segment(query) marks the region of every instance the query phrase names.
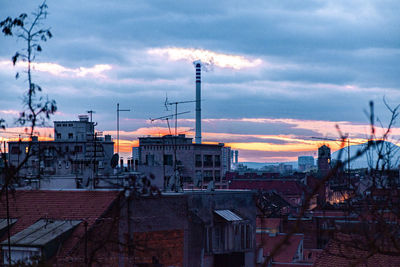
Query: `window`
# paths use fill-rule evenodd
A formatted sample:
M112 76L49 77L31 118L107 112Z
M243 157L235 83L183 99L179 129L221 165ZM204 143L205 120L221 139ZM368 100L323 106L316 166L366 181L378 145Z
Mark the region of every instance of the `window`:
M44 167L47 168L54 166L53 165L53 161L51 160L45 160L44 163Z
M75 146L74 148L74 152L82 152L82 146Z
M154 155L148 154L145 159L146 159L145 164L146 165L150 166L154 166Z
M69 133L68 135L68 139L73 139L73 133Z
M11 154L19 154L20 152L20 151L19 147L15 146L14 145L11 149Z
M173 156L171 155L166 154L165 156L164 154L164 165L172 166L173 164Z
M198 167L202 167L202 163L201 156L202 155L199 154L195 155L195 166Z
M11 247L11 261L14 262L22 262L25 264L29 265L33 264L37 261L33 260L40 257L41 255L40 249L35 247ZM3 249L3 253L4 265L8 266L9 264L8 260L9 258L8 253L8 249L4 246L1 248Z
M66 146L65 148L65 152L69 152L69 146Z
M57 133L57 139L61 139L62 135L61 137L61 133Z
M66 161L65 166L66 169L69 169L70 165L70 162L68 161Z
M216 167L220 167L221 166L220 155L215 155L214 158L214 166Z
M204 171L204 181L207 182L212 181L213 179L213 172L211 170L208 170Z
M216 170L214 173L215 177L215 181L218 182L222 181L221 180L221 175L219 170Z
M241 224L240 227L240 237L241 243L240 241L241 247L241 249L248 249L252 248L252 233L251 229L252 229L250 224Z
M212 167L213 165L212 159L212 155L204 155L204 167Z
M59 169L62 168L62 161L60 160L58 160L58 167Z

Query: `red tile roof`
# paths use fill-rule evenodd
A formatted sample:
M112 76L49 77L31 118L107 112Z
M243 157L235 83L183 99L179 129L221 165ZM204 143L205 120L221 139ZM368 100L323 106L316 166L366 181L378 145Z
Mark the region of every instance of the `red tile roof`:
M320 254L315 263L314 266L328 267L345 266L379 266L394 267L400 266L400 256L392 256L380 254L376 253L369 257L369 252L365 251L352 247L346 245L338 240L331 239L324 251Z
M265 191L274 190L280 194L288 196L301 196L305 190L304 186L299 182L295 180L277 180L232 180L229 186L229 189L246 189L267 190Z
M107 210L120 193L119 191L59 191L37 190L18 190L14 193L10 193L9 197L10 217L18 220L11 228L11 236L28 227L40 219L73 220L80 220L88 222L88 229L92 226L96 219L101 217ZM75 243L80 239L76 237L82 237L85 228L82 223L76 227L73 234ZM6 218L6 207L5 194L2 194L0 204L0 218ZM67 247L71 247L75 244L70 240L66 240ZM6 236L2 236L0 241L6 240Z
M286 243L284 243L272 257L273 262L288 263L293 262L299 246L305 235L299 234L295 234L290 236ZM264 256L269 256L278 245L286 238L286 234L278 234L275 236L271 236L268 234L257 234L256 237L257 247L262 247Z
M254 172L238 173L240 172L227 172L226 174L226 178L227 180L240 179L266 179L279 178L280 176L280 174L279 173L267 172L258 173Z

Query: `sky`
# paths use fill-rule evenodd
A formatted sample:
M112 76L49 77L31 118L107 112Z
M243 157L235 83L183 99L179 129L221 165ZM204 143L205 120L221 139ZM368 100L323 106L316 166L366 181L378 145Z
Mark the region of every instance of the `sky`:
M239 161L266 162L296 161L299 155L315 155L319 145L326 143L334 150L340 148L340 142L323 141L312 137L336 139L340 137L337 125L342 133L348 133L353 143L362 142L370 133L368 115L369 101L374 101L375 113L380 119L376 121L378 128L387 126L390 115L383 99L393 108L400 103L400 21L398 0L346 0L291 1L285 0L257 1L158 1L48 0L48 16L42 27L50 27L54 37L42 45L43 51L36 59L34 79L48 96L57 101L58 111L51 120L76 120L78 115L94 109L93 120L98 123L96 130L113 135L116 140L116 104L130 112L120 112L120 150L128 155L140 136L168 134L168 127L165 120L150 121L150 119L168 115L174 111L166 111L164 103L167 96L170 102L195 100L195 70L192 62L199 59L206 63L202 73L202 132L204 142L223 142L239 152ZM12 67L11 56L26 45L21 39L0 36L0 118L6 119L8 133L2 132L0 139L15 138L20 129L14 122L22 106L23 93L26 87L26 77L15 80L15 73L23 68L23 64ZM0 0L0 19L34 11L41 1ZM194 138L195 103L178 105L178 112L189 112L178 117L178 132ZM394 125L390 139L395 142L400 136L400 128ZM41 129L40 134L45 138L51 137L51 129Z

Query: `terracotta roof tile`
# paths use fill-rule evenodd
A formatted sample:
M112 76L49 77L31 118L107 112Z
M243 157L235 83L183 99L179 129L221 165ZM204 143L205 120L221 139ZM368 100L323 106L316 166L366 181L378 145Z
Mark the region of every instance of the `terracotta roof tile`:
M61 191L39 190L19 190L9 194L10 217L18 220L11 228L11 236L25 229L40 219L71 220L78 220L87 221L89 229L96 219L101 217L120 193L119 191ZM0 218L6 218L6 208L5 193L0 198ZM73 235L82 237L84 230L83 224L79 224L76 228ZM72 247L75 243L67 239L68 246ZM4 240L7 236L1 236L0 241ZM76 243L80 238L74 238Z
M339 240L332 239L328 244L324 251L320 254L316 261L314 266L334 267L339 266L381 266L394 267L400 266L400 256L392 256L380 254L375 254L370 257L367 257L369 251L364 251L344 245L343 243L338 241Z

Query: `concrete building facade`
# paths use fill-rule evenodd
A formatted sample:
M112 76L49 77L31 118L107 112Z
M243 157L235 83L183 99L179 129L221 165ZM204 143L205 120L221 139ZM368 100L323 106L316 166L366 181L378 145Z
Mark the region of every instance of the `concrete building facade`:
M254 192L246 190L218 190L211 192L203 190L186 190L180 193L164 193L159 197L132 198L129 203L131 224L124 224L127 208L121 209L121 217L120 231L131 233L137 247L146 247L147 251L141 254L136 254L135 264L149 264L155 261L166 266L217 267L230 267L255 266L255 260L256 242L255 238L257 209L254 200ZM119 262L119 266L126 266L130 259L126 258ZM166 256L165 249L174 248L170 256Z
M47 189L58 188L80 188L95 187L101 177L107 177L113 174L113 169L110 162L114 152L114 144L109 134L103 137L97 136L94 131L94 123L88 121L88 116L80 116L79 121L54 121L54 141L38 141L38 137L33 137L31 141L16 141L8 143L9 155L9 161L11 165L18 166L26 160L18 174L21 185L30 185L35 188Z
M318 148L318 175L319 177L323 177L327 175L328 174L330 170L331 156L331 151L329 147L325 145L322 145L322 146Z
M167 135L162 137L145 137L139 138L139 160L138 171L143 173L147 176L155 178L154 183L158 188L169 189L185 188L189 189L194 188L204 187L212 181L216 188L226 188L226 184L223 178L226 172L230 170L230 148L221 143L217 144L198 144L192 143L192 138L188 138L184 135L173 136Z
M298 169L300 172L304 172L312 170L314 167L314 157L312 156L299 156L298 159Z

